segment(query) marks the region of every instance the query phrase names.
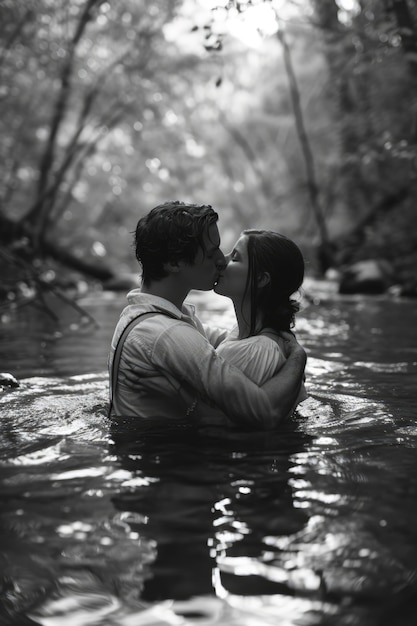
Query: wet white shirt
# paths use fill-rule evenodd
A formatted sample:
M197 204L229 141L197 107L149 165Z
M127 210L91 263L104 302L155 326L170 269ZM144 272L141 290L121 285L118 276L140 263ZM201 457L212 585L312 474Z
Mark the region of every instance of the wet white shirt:
M209 330L204 328L191 305L184 305L181 311L168 301L159 297L141 293L139 288L128 293L128 305L122 313L113 336L109 358L110 368L117 341L123 330L132 319L142 313L154 311L158 314L140 321L128 334L121 354L117 384L113 407L116 415L143 417L182 418L195 411L197 398L202 400L201 404L206 412L209 405L214 406L224 414L241 423L245 421L241 415L251 416L253 422L261 421L260 416L270 413L270 402L265 392L243 374L241 370L227 362L214 349L226 335L226 331Z
M266 335L261 334L240 339L238 337L238 328L236 326L217 347L217 353L222 356L225 360L237 367L249 378L258 385L262 385L277 373L286 361L284 340L279 337L273 339ZM307 394L303 383L295 405L307 398Z

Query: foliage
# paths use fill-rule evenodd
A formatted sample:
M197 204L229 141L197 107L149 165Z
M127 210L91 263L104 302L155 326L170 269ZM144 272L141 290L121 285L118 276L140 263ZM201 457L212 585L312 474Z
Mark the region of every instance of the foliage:
M31 248L37 257L49 255L76 266L97 277L134 268L130 234L138 217L159 202L175 198L212 203L219 211L226 248L240 228L260 224L295 236L312 261L311 242L320 243L320 234L308 190L314 182L330 239L350 231L352 238L338 245L337 264L366 254L387 254L391 237L394 257L399 246L414 247L412 199L416 182L417 122L414 21L417 11L413 0L369 0L344 13L338 0L283 1L267 0L222 3L222 20L216 21L217 11L204 11L186 0L121 0L115 4L101 0L29 0L24 3L1 0L0 49L0 202L0 236L4 245ZM283 32L270 29L255 43L240 39L229 25L263 4L275 8ZM298 124L294 117L294 96L284 64L282 32L288 47L300 107ZM300 143L300 121L311 152L310 173L306 167L306 146ZM389 227L394 215L399 231L394 238ZM369 241L377 233L378 246Z
M183 3L134 2L126 0L113 5L102 0L86 0L73 3L32 0L24 5L6 1L2 26L2 111L0 132L4 138L0 215L24 226L11 235L25 236L40 254L55 241L78 257L85 254L100 261L108 248L119 263L126 263L130 242L130 231L139 214L158 202L175 196L219 205L226 230L236 229L236 219L242 227L261 217L270 226L277 222L277 208L287 196L296 195L283 158L277 170L276 152L281 144L268 141L272 122L287 148L292 122L287 96L280 96L272 111L263 110L262 100L270 97L262 81L279 75L279 46L275 40L267 46L265 55L231 38L219 58L220 46L195 32L194 47L187 49L187 36L196 29L178 12ZM285 80L281 78L275 88L286 94ZM291 184L276 190L276 177ZM183 22L189 33L180 30ZM284 205L278 219L287 211ZM259 73L260 63L266 67Z
M117 200L126 184L121 167L109 160L109 152L116 148L132 155L131 139L143 120L153 115L158 89L154 82L160 75L154 68L161 46L163 24L171 18L176 3L154 2L150 11L145 3L128 0L111 4L101 0L87 0L76 2L33 0L27 3L5 2L3 7L1 72L2 78L1 122L3 169L1 180L2 215L26 223L33 245L40 247L53 226L64 219L85 226L79 215L88 208L92 225L99 219L103 202L103 185L99 199L91 193L100 177L107 180L107 196Z
M315 1L316 13L323 37L329 70L328 92L336 111L336 120L340 141L339 175L342 182L345 214L351 216L354 227L347 246L342 244L338 262L376 255L395 263L405 249L416 245L413 199L416 191L417 137L416 132L417 90L416 55L409 52L417 46L416 5L411 1L382 2L375 0L359 4L348 20L342 23L338 18L337 4L335 0Z

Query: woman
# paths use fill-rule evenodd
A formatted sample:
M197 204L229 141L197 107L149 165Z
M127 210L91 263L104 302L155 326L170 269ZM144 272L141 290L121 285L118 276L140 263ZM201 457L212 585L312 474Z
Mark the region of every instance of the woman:
M227 257L227 265L223 271L215 288L216 293L229 297L233 302L238 324L217 348L217 352L225 359L238 367L257 384L261 385L278 371L286 360L285 351L285 343L280 335L281 331L289 331L294 325L295 314L299 309L299 304L290 297L301 287L304 276L304 262L302 254L295 243L283 235L275 232L262 230L244 230L231 253ZM297 400L297 404L307 396L303 385Z

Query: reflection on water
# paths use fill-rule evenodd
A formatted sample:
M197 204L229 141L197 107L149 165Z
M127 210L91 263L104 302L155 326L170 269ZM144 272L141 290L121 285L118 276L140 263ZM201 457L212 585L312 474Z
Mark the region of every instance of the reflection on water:
M302 404L297 417L274 434L197 430L185 423L141 425L141 430L107 422L105 361L108 341L122 303L112 296L95 297L84 303L100 327L82 326L63 331L40 318L11 320L1 328L3 368L23 379L20 389L1 395L0 468L1 525L0 544L1 582L0 625L40 624L45 626L201 624L230 625L306 625L415 626L417 610L417 436L415 394L417 363L416 307L413 301L336 297L325 285L310 285L315 301L301 312L297 330L309 353L307 380L310 398ZM223 299L194 296L204 318L231 325L232 316Z

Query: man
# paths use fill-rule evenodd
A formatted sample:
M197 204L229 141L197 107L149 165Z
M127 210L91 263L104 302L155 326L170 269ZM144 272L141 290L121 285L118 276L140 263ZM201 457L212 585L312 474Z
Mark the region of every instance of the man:
M192 306L183 304L191 289L212 290L226 261L220 249L220 238L217 225L218 215L209 205L186 204L176 201L159 205L138 222L135 235L136 257L142 268L142 287L128 293L128 305L124 310L114 332L109 359L112 410L115 415L151 418L177 418L217 415L225 415L235 423L262 429L273 428L282 421L294 405L301 385L306 359L305 352L288 333L288 359L278 374L260 388L216 353L215 348L225 336L224 332L206 330L196 316Z

